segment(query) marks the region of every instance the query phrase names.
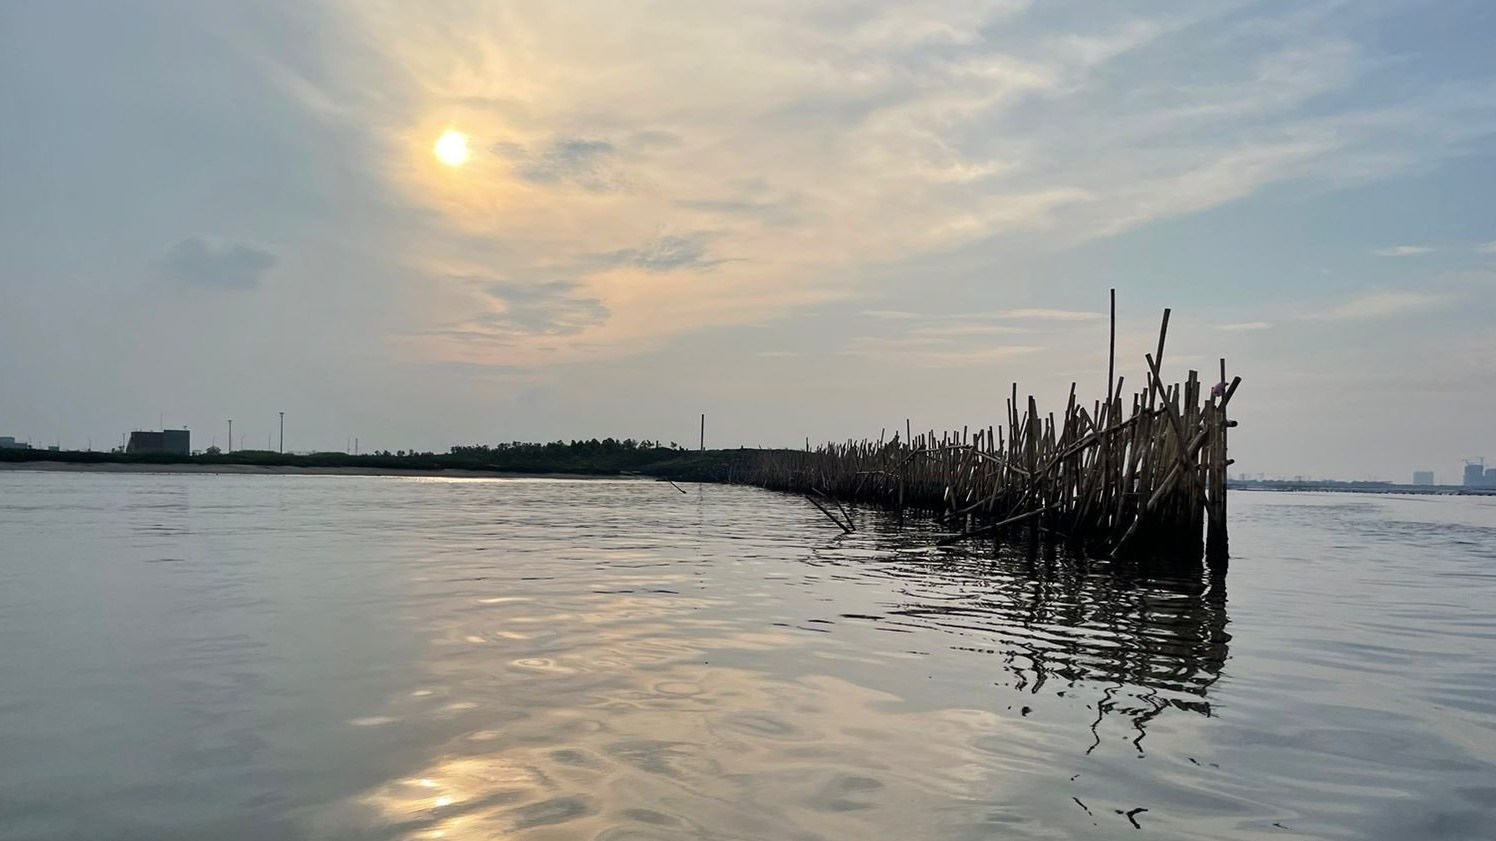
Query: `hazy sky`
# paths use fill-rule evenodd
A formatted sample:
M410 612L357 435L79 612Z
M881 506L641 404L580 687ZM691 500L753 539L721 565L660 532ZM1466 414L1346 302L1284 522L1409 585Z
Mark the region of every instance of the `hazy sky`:
M399 448L614 435L695 444L698 412L707 412L709 445L780 445L878 435L881 428L996 423L1010 382L1058 410L1073 380L1087 399L1105 393L1107 288L1119 289L1120 367L1135 388L1163 306L1174 307L1166 375L1227 363L1241 377L1233 452L1239 471L1405 480L1418 467L1454 481L1463 456L1496 456L1496 6L1488 0L978 2L974 0L699 2L75 2L0 0L0 435L103 449L133 427L190 426L197 447L224 442L228 417L247 446L261 446L285 410L288 449ZM472 157L460 167L440 163L432 146L445 130L466 133Z

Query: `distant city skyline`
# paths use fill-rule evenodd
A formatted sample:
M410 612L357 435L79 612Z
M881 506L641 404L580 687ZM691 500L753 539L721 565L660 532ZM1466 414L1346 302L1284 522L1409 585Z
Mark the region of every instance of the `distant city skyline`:
M696 4L321 4L271 0L251 4L5 3L0 16L0 429L74 446L156 423L222 436L227 417L252 445L286 414L288 447L336 450L358 434L367 449L604 437L694 441L704 411L711 446L781 446L870 436L901 427L952 429L1001 419L1010 381L1058 413L1073 383L1086 403L1106 394L1107 289L1119 290L1118 366L1129 390L1141 387L1163 307L1174 308L1163 376L1174 382L1195 367L1212 383L1220 356L1244 381L1232 404L1234 469L1271 475L1407 478L1432 468L1447 482L1462 458L1496 454L1496 49L1496 9L1487 0L986 2Z

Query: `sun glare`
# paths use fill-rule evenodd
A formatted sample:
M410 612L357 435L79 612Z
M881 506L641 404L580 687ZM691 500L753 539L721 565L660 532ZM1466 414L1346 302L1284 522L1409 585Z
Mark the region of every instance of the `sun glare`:
M434 145L434 152L438 160L449 166L458 166L463 164L469 159L468 136L454 130L448 130L437 139Z

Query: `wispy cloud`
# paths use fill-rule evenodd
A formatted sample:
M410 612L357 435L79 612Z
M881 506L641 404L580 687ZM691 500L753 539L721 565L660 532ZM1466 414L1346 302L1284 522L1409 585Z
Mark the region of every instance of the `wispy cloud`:
M1026 308L999 311L996 315L1001 318L1016 319L1026 319L1048 321L1087 321L1101 319L1104 315L1098 312L1058 309Z
M1367 320L1387 318L1430 310L1451 302L1456 297L1449 293L1406 290L1378 290L1357 295L1339 304L1318 310L1301 313L1298 317L1306 320L1329 321Z
M268 250L254 246L209 240L193 235L173 245L160 262L166 274L178 280L206 287L233 289L249 289L257 286L262 278L276 264L276 255Z
M1099 312L1046 308L1021 308L1003 310L942 314L918 313L900 310L869 309L860 311L861 316L879 321L898 322L914 321L918 323L906 329L909 334L957 336L971 335L1029 333L1039 328L1015 326L1008 321L1030 321L1068 323L1093 321L1105 317Z
M845 356L865 357L888 363L912 365L918 367L971 365L989 363L1040 352L1045 347L1033 345L991 345L949 341L933 337L903 337L862 336L852 338L838 354Z
M674 200L674 207L682 210L698 212L711 217L725 217L729 220L747 221L776 226L789 226L801 221L800 208L804 200L799 189L773 188L764 177L751 177L737 180L723 189L712 190L708 184L709 195L684 197Z
M546 185L568 183L597 192L622 189L627 183L618 161L618 148L608 140L575 137L561 137L531 146L508 142L495 144L494 153L509 161L520 178L533 183Z
M1421 255L1435 251L1436 249L1430 246L1406 245L1400 245L1376 250L1372 253L1377 256L1390 257L1403 257Z
M587 261L606 266L627 266L651 272L666 272L687 269L701 270L715 267L729 261L723 258L716 258L708 255L708 246L716 236L707 232L696 232L683 235L662 235L637 248L628 248L589 255Z
M435 16L403 7L365 19L368 44L430 101L400 103L406 113L443 108L443 121L465 125L499 156L457 177L441 169L411 177L407 149L392 143L390 171L413 203L438 209L444 221L493 246L492 271L516 275L536 267L589 265L595 274L638 271L685 282L689 273L712 270L711 295L683 283L634 284L620 294L597 278L581 278L616 316L584 332L589 347L629 352L649 329L665 336L714 324L753 322L805 304L856 297L882 263L947 253L988 239L1039 253L1221 205L1283 182L1344 185L1380 179L1455 153L1496 126L1496 96L1476 83L1423 90L1378 84L1379 55L1347 36L1345 4L1250 4L1117 2L1082 17L1050 13L1024 0L852 3L833 10L779 1L772 16L736 9L709 14L685 0L648 6L587 2L555 7L507 6L504 15ZM1083 324L1102 314L1020 308L997 318ZM691 319L656 317L671 307L690 310ZM660 228L713 234L658 237ZM1385 250L1393 257L1417 254L1410 245Z
M907 332L912 336L947 337L958 337L1026 334L1034 332L1033 329L1004 324L960 323L944 323L940 324L930 324L913 327Z
M476 342L509 345L527 337L547 337L570 336L605 322L610 313L599 299L585 294L578 282L570 280L527 282L476 277L454 278L481 293L485 303L481 311L463 321L430 330L426 334L447 340L468 343Z
M1273 326L1270 322L1262 321L1251 321L1245 322L1232 323L1217 325L1215 329L1226 331L1253 331L1269 329Z
M1496 241L1492 241L1475 246L1475 250L1479 253L1488 254L1496 254Z
M480 322L502 330L525 334L570 335L605 321L609 313L600 300L582 293L579 282L571 281L554 281L538 283L526 283L510 281L495 281L484 285L484 292L502 305L502 311L485 313L478 317Z

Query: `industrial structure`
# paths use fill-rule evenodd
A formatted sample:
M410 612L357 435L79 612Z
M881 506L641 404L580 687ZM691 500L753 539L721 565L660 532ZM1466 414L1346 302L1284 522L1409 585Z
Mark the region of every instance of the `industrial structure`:
M167 429L158 431L131 431L125 451L129 454L159 454L190 455L190 432L186 429Z
M1422 486L1430 486L1435 484L1435 475L1433 471L1420 470L1413 472L1412 484Z
M0 436L0 449L30 449L29 443L18 442L13 436Z

